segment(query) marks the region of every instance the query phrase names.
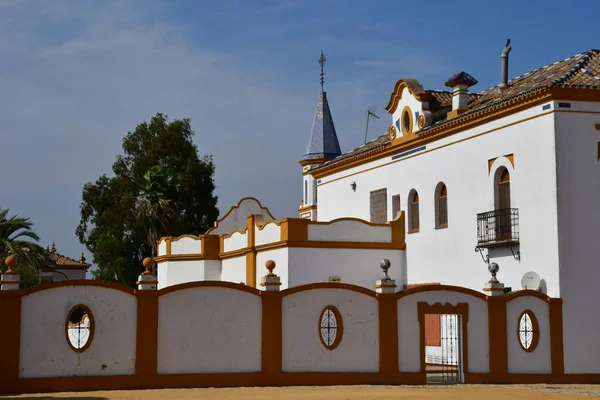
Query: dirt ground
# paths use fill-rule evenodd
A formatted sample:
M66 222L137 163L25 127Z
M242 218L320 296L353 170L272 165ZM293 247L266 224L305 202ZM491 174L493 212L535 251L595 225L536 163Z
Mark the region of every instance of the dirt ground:
M459 386L423 386L419 387L409 386L343 386L319 387L250 388L145 390L131 391L100 391L96 392L37 394L5 397L0 395L0 399L63 399L96 400L113 399L126 400L172 400L176 399L231 400L235 399L244 400L274 399L295 400L343 400L416 399L502 400L525 399L589 399L600 396L600 385L517 385L505 386L483 385L463 385Z

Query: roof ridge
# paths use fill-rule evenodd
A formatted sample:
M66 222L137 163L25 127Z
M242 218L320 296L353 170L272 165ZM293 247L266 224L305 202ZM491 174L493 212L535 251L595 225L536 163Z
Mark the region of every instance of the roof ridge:
M573 59L577 57L584 56L589 59L589 52L598 52L599 50L592 49L587 51L580 53L574 55L558 61L543 66L529 71L521 75L517 76L513 78L508 81L508 85L510 86L510 83L544 69L557 64ZM483 94L483 93L496 88L499 85L494 85L494 86L487 88L477 94ZM554 80L552 83L554 84Z
M591 52L590 51L583 53L573 57L575 57L582 55L581 59L577 64L561 77L558 78L552 81L553 86L554 85L559 84L563 82L572 76L586 64L592 56Z

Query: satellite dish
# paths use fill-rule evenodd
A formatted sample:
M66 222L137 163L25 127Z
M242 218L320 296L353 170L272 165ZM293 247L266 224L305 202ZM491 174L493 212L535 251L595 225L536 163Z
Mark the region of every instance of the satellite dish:
M535 272L534 271L530 271L523 275L522 279L521 280L521 285L522 289L527 290L538 290L540 285L541 280L539 275Z

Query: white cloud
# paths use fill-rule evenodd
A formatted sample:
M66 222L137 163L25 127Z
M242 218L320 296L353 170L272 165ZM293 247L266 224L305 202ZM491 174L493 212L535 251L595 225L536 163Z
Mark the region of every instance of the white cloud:
M60 251L72 256L79 254L81 248L73 232L78 222L81 191L83 184L110 172L114 158L121 150L121 139L139 123L148 119L157 112L165 112L171 119L189 117L196 132L195 140L202 154L213 154L216 165L216 183L222 213L244 195L255 195L281 217L292 214L300 197L299 166L295 161L300 159L308 136L317 91L281 87L264 77L277 74L267 69L251 70L241 55L216 53L186 43L185 31L178 26L164 23L149 24L143 21L134 2L121 2L102 2L102 8L68 9L72 2L38 3L38 13L51 19L47 24L58 25L77 19L82 29L58 42L31 29L32 21L17 7L3 18L23 18L22 24L13 19L11 26L1 31L3 58L10 61L0 66L0 123L2 127L0 170L12 172L3 174L3 188L0 194L0 205L32 218L44 244L55 240Z
M212 154L216 165L216 185L222 214L242 196L256 196L278 217L295 216L301 197L300 159L305 148L318 96L318 47L314 49L314 75L275 71L259 42L256 47L233 53L202 48L188 40L188 27L168 22L160 17L163 5L148 1L123 0L105 1L12 1L0 3L0 50L4 59L0 66L0 155L0 170L4 171L0 188L0 206L32 218L45 246L55 240L59 251L74 258L83 250L74 233L78 223L81 191L84 184L110 172L116 155L121 152L122 137L157 112L166 113L171 119L190 117L196 134L195 141L201 154ZM361 79L342 80L333 67L328 71L326 87L343 152L358 147L364 139L364 111L367 105L386 103L388 98L374 98L374 93L389 93L393 85L381 90L381 78L364 74ZM342 52L374 45L377 52L391 50L389 46L358 41L336 43L332 36L324 44ZM369 140L386 130L389 122L380 111L381 120L370 122ZM289 52L304 52L310 44L297 42Z

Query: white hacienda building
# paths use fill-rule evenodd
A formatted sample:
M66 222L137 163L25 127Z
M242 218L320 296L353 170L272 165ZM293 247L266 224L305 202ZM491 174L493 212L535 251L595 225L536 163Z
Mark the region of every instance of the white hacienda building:
M303 198L298 218L277 219L256 198L242 198L202 236L163 237L158 244L158 277L150 271L154 261L147 258L136 290L103 281L67 280L20 291L15 257L4 260L9 269L0 278L0 318L7 328L0 330L0 342L9 343L0 359L0 392L216 386L370 384L421 384L439 379L471 383L600 383L600 351L597 345L600 320L595 297L600 276L597 247L600 237L600 51L592 50L508 80L509 42L501 55L500 85L475 94L469 89L478 82L464 71L447 80L448 91L426 90L415 79L399 79L386 108L392 117L387 133L346 154L341 151L323 83L308 144L301 161Z
M449 91L425 90L416 79L400 79L393 89L386 109L392 117L388 132L350 152L342 154L325 92L321 90L308 145L302 159L303 197L298 219L277 220L256 199L242 199L203 237L162 238L157 259L159 288L196 280L223 280L257 287L267 259L275 260L283 289L314 282L338 281L373 288L375 280L382 277L377 265L382 257L391 260L390 276L396 280L397 290L421 284L455 285L480 291L489 279L488 264L494 262L502 266L497 276L505 285L504 292L520 290L529 279L536 290L564 300L564 330L585 326L580 337L592 343L600 321L583 317L596 312L589 296L600 279L597 251L600 195L600 52L594 49L508 80L508 45L501 54L501 79L499 85L478 93L469 91L478 81L465 72L456 73L445 82ZM584 348L579 356L588 357Z
M264 272L264 259L274 259L285 287L320 281L335 280L372 287L373 277L378 276L378 259L392 259L392 272L401 284L443 283L481 290L489 275L487 264L493 260L502 266L499 276L508 288L520 289L524 275L532 270L540 276L539 289L550 296L563 297L576 294L597 276L595 244L598 238L600 190L600 53L594 49L507 81L508 47L504 52L501 84L477 94L468 90L478 82L466 72L455 73L446 83L450 91L425 90L415 79L399 79L385 108L392 116L389 132L354 150L342 155L325 91L321 91L307 149L300 163L303 168L303 200L299 212L304 222L293 219L276 220L255 198L242 199L202 237L161 238L159 253L159 288L193 280L223 280L254 285ZM394 221L402 210L407 224L394 239ZM290 238L287 229L300 236ZM253 225L246 219L253 214Z

